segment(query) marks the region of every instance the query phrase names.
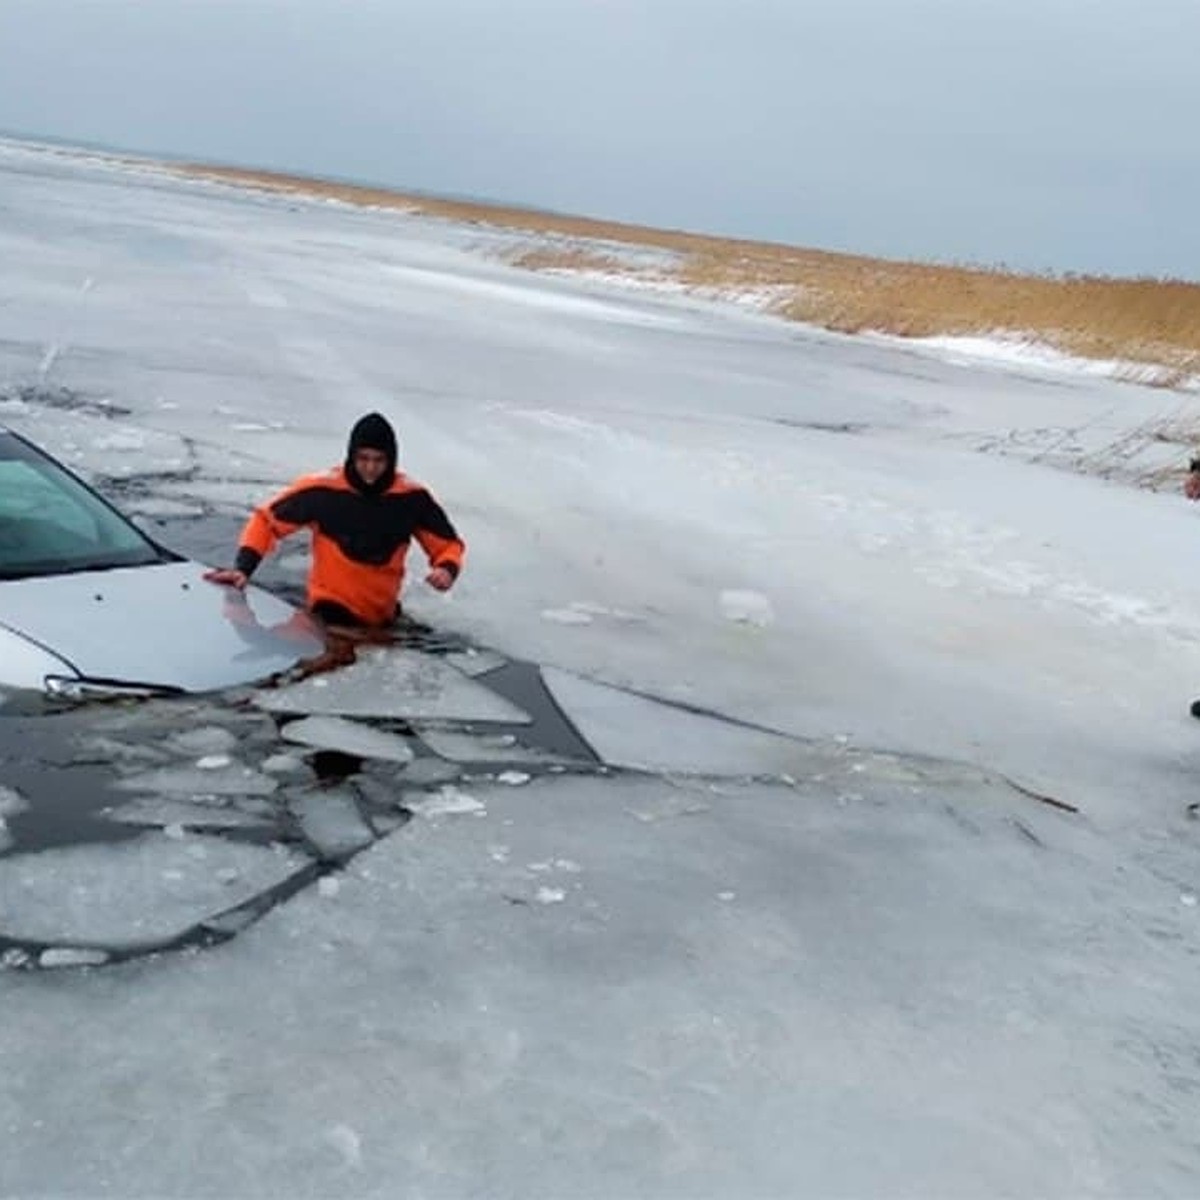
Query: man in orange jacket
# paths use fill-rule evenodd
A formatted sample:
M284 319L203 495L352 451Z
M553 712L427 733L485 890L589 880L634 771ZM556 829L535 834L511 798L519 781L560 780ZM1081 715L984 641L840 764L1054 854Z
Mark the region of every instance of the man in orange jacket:
M324 473L301 477L273 498L254 509L241 534L234 567L209 571L204 578L242 590L263 558L273 550L279 540L307 527L312 535L312 561L307 588L308 610L328 625L381 629L397 619L409 542L415 538L431 563L425 582L441 592L452 587L462 567L465 546L442 508L426 488L397 470L397 440L390 423L377 412L362 417L351 430L345 463Z

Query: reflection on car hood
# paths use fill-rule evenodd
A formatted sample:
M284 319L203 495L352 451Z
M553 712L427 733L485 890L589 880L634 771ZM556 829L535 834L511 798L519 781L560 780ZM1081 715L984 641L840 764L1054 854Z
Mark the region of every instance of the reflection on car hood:
M204 581L199 563L181 562L158 565L0 582L0 623L50 649L87 678L201 692L260 680L320 651L322 643L309 617L261 589L250 588L245 595Z

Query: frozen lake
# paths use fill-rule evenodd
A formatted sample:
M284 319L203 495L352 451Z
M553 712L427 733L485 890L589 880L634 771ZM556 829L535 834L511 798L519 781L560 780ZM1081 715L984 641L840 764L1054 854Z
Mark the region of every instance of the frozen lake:
M176 548L218 563L249 504L300 474L338 461L353 419L378 408L398 427L403 467L435 490L469 544L464 578L446 598L414 585L407 606L435 635L406 649L377 652L325 686L55 717L0 717L0 935L10 969L0 971L0 1127L9 1132L0 1190L10 1195L389 1196L1193 1195L1200 1164L1193 1123L1200 1086L1200 824L1195 818L1200 728L1186 710L1200 690L1199 512L1175 495L1136 490L1122 465L1172 460L1152 431L1195 419L1198 399L1030 369L1020 374L815 332L711 303L521 274L494 258L512 239L492 230L252 195L0 141L0 419L78 469ZM263 577L293 595L306 563L290 542Z

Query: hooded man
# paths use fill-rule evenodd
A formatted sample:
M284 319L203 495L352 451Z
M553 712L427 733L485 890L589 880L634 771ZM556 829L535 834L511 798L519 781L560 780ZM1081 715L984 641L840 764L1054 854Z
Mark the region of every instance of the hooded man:
M312 562L307 585L307 605L312 614L331 626L384 627L397 619L409 542L415 537L430 562L426 583L440 591L447 591L458 577L466 549L441 506L424 487L397 470L397 439L389 422L377 412L362 417L351 430L345 463L324 473L302 477L252 512L241 534L234 567L209 571L204 578L242 590L263 558L273 550L279 540L307 527L312 533Z

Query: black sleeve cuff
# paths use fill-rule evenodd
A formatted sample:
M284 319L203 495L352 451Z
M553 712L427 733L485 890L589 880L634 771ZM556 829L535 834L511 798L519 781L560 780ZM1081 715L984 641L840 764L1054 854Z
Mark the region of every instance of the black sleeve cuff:
M1195 472L1200 471L1200 457L1191 459L1189 466L1189 472Z
M236 569L248 577L250 577L262 560L261 554L249 547L243 546L238 549L234 564Z
M455 561L445 561L435 564L436 568L446 570L451 576L452 580L457 580L460 571L459 566Z

